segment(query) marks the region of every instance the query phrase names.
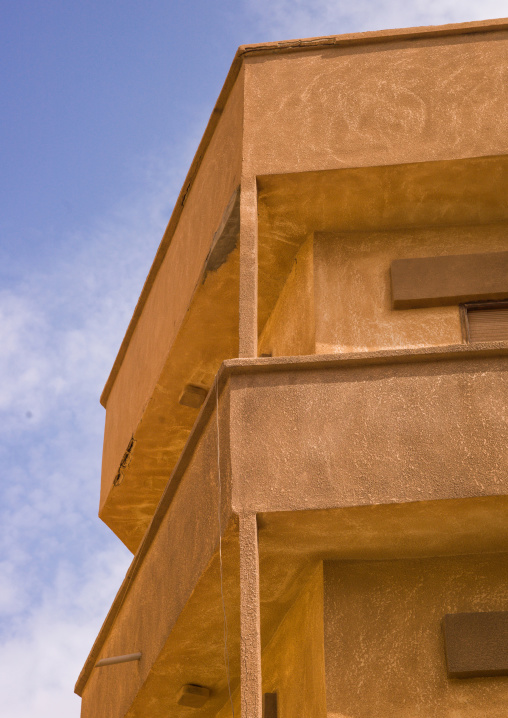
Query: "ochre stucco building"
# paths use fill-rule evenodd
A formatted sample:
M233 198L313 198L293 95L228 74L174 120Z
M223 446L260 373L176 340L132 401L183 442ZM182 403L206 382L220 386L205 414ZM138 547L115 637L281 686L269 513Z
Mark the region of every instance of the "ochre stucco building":
M107 413L99 516L136 555L77 682L84 718L159 718L205 716L255 718L281 718L499 718L508 716L508 454L507 450L508 258L508 21L498 21L338 36L241 47L237 53L179 197L101 399ZM99 661L129 654L139 659L97 667Z

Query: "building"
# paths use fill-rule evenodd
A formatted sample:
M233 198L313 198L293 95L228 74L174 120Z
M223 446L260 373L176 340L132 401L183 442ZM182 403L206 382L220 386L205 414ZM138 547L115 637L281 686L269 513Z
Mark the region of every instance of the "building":
M507 450L508 256L508 20L338 36L241 47L234 60L178 200L101 399L107 413L99 516L136 555L76 684L84 718L164 718L186 716L235 716L264 718L438 718L500 718L508 714L508 454Z

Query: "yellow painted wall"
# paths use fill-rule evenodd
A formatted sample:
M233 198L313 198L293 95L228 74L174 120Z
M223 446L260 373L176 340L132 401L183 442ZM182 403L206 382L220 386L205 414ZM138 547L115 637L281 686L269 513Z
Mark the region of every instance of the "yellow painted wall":
M307 239L297 253L290 273L260 337L259 354L270 353L274 356L286 356L312 354L327 354L459 344L463 341L458 305L420 309L392 310L391 303L390 265L394 259L403 258L504 251L508 248L507 224L501 223L481 226L412 228L376 232L315 233L314 239Z
M391 310L390 264L392 260L401 258L502 251L508 248L507 224L493 225L412 229L380 232L366 232L335 234L316 234L314 241L314 266L316 321L316 353L323 354L374 350L378 349L435 346L462 343L462 337L458 305L423 309Z
M488 718L506 718L508 702L508 677L453 679L447 677L441 621L446 613L506 610L506 570L508 558L506 554L493 554L409 560L350 562L324 562L324 603L326 686L328 718Z
M295 257L291 271L281 292L278 300L262 332L259 342L259 354L267 353L273 356L287 356L313 354L315 350L314 289L313 264L313 241L310 237L301 247Z
M297 598L281 622L262 654L263 692L277 692L278 708L278 718L326 718L326 706L323 637L323 572L321 562L305 584ZM229 701L218 714L218 718L229 718L232 714ZM234 698L235 716L240 714L240 691L236 691Z

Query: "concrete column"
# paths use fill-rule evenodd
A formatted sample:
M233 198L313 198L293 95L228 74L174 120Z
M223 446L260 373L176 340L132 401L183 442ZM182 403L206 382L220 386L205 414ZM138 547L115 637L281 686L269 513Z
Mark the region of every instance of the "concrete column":
M240 276L239 299L239 357L257 357L258 345L257 310L258 284L258 229L257 206L257 186L256 177L242 177L240 195Z
M257 522L255 513L241 513L239 517L240 571L240 632L241 644L240 648L241 668L241 718L262 718L262 686L261 653L260 606L259 581L259 560Z

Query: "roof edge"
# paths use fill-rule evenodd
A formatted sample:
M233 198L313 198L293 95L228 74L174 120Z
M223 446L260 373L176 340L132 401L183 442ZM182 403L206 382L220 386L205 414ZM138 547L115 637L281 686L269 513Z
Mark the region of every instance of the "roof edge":
M290 53L299 51L343 47L366 44L394 42L402 40L413 40L444 36L463 35L508 30L508 17L490 20L430 26L374 31L298 39L266 43L242 45L238 48L195 154L145 282L118 352L100 398L100 402L105 409L107 401L147 299L171 242L188 195L232 89L239 74L245 58L257 55Z
M240 72L242 64L242 56L239 49L236 54L197 149L172 212L171 216L160 243L139 297L132 316L100 398L100 402L105 409L107 401L115 380L127 351L131 339L158 272L170 245L184 207L185 202L219 121L230 93Z
M239 47L237 55L270 54L320 48L388 42L397 41L405 39L419 39L428 37L461 35L497 31L508 29L508 17L494 19L438 25L409 27L333 35L245 45Z

